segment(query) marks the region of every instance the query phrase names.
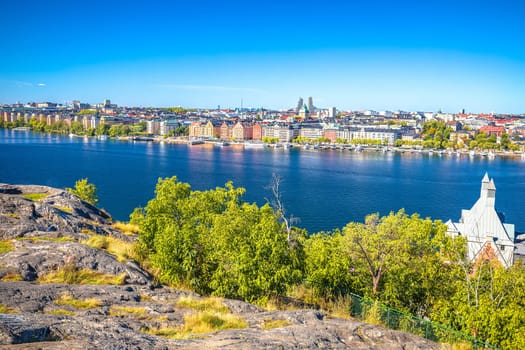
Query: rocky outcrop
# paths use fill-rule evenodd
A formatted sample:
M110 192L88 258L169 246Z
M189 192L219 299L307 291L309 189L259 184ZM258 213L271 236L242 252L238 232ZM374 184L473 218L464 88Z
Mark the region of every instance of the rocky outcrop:
M121 235L118 231L110 228L111 217L106 213L83 201L69 192L62 190L45 186L21 185L14 185L0 184L0 239L43 236L54 237L68 236L78 239L85 239L89 233Z
M39 348L58 349L62 348L105 349L318 349L441 349L439 345L410 334L394 331L352 320L331 318L316 310L266 311L252 305L238 301L224 300L223 304L235 315L242 317L248 323L246 328L223 331L194 336L186 340L175 340L148 334L145 329L180 326L184 321L184 316L195 311L177 305L178 298L191 296L199 300L199 295L168 288L151 288L144 286L42 285L25 282L0 283L0 302L18 313L0 315L0 344L21 344L9 345L10 349L25 348L24 343L39 341ZM59 305L58 300L64 295L80 300L92 299L100 301L98 306L83 311L70 306ZM285 321L284 325L264 331L264 325L275 320ZM119 307L142 311L123 315L112 311ZM74 315L56 315L58 310L72 311Z
M221 300L230 314L242 319L246 324L245 328L219 331L203 334L187 334L184 339L171 339L150 330L181 329L186 317L199 311L177 303L182 297L200 300L200 296L190 292L154 285L150 276L132 260L118 259L107 251L91 248L82 242L96 234L111 236L127 241L135 239L112 228L110 216L65 191L43 186L26 186L0 185L0 240L5 247L0 254L0 342L0 349L176 349L321 349L441 349L439 345L410 334L394 331L352 320L332 318L316 310L267 311L250 304L235 300ZM125 275L124 285L92 285L35 283L50 273L59 271L68 266L81 270L88 270L107 275ZM90 301L91 305L87 306L74 303Z

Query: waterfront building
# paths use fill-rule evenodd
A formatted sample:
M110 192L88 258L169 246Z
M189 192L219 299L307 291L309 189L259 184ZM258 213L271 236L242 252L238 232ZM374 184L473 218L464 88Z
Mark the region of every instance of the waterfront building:
M262 139L262 127L260 123L255 123L253 126L253 132L252 139L256 141L261 141Z
M397 129L387 129L370 127L366 127L349 127L343 128L339 130L337 138L349 140L378 140L384 144L393 145L396 140L401 137L401 131Z
M211 138L218 138L220 137L221 129L221 123L217 121L213 120L208 120L201 128L201 135L202 137Z
M320 124L302 124L299 132L299 136L308 139L317 139L323 136L323 130Z
M178 121L174 120L164 120L166 121L161 121L159 124L159 132L161 136L167 135L171 133L170 132L176 129L180 126L180 123Z
M235 140L240 141L247 140L251 140L253 136L253 125L249 123L239 121L233 126L232 131L232 138Z
M219 131L220 137L218 137L222 140L230 140L232 137L232 126L227 122L225 121L221 124L220 129L220 133Z
M504 267L508 267L512 265L517 258L522 258L525 246L522 244L513 224L504 223L504 215L496 211L495 206L495 200L496 188L493 179L490 179L486 173L482 180L480 197L470 210L462 209L461 216L459 222L452 222L450 219L446 224L448 227L448 234L454 237L459 235L467 238L467 254L470 261L476 262L481 260L492 259L498 260Z
M199 122L192 122L189 127L189 137L192 138L197 138L202 137L201 129L201 123Z
M272 125L267 125L263 127L262 134L263 137L277 138L281 142L289 142L296 138L299 134L299 128L294 124L277 123Z
M323 130L323 137L329 139L331 143L335 143L338 137L338 128L327 128Z
M146 130L148 134L156 135L159 134L160 128L160 122L156 120L148 120L146 123Z

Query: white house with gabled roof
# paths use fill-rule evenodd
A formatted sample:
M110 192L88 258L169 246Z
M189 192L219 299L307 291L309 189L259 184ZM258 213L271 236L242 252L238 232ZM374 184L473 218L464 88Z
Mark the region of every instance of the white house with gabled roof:
M510 224L504 223L504 218L502 214L497 212L495 208L495 198L496 188L493 179L489 179L487 172L482 180L480 197L470 210L463 209L461 215L459 222L453 222L450 220L446 223L448 227L448 233L453 236L461 235L466 237L467 241L467 250L468 258L472 261L477 261L481 259L496 259L501 262L504 267L508 267L514 264L516 245L516 236L514 224Z

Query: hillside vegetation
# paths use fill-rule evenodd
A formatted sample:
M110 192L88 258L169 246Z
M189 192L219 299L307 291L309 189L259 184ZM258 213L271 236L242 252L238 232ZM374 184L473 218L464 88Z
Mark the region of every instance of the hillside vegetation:
M364 223L350 223L340 230L309 235L305 230L289 226L282 212L273 208L268 204L260 206L243 201L244 188L235 188L231 183L208 191L192 191L190 185L173 178L159 179L154 195L145 208L138 208L131 214L131 223L139 226L139 241L137 254L143 265L163 283L182 288L187 288L202 294L239 299L263 305L278 303L286 297L300 298L304 302L320 305L336 305L351 292L365 296L401 310L438 322L505 349L525 348L525 322L525 270L521 262L507 270L494 261L483 261L475 266L466 261L466 243L462 237L452 238L446 234L446 227L442 222L407 214L403 210L381 217L377 213L367 216Z

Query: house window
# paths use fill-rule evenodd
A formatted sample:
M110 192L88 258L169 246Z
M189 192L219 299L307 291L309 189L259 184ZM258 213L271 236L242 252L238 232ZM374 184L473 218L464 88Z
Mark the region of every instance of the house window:
M505 246L504 245L500 245L500 250L503 251L505 250Z

